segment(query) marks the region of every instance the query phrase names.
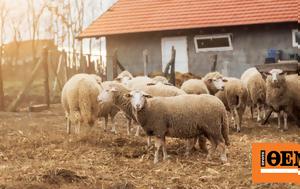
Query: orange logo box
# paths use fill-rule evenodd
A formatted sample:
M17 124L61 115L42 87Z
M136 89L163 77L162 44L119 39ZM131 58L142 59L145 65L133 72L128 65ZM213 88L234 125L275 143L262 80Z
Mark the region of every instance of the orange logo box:
M253 143L252 146L252 178L254 183L272 183L276 182L277 183L281 182L292 183L300 184L300 144L293 144L271 143Z

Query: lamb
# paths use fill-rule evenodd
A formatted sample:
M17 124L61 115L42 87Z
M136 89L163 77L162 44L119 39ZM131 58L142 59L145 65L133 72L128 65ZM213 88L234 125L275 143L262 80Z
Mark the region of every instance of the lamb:
M167 97L172 96L176 96L184 94L186 94L185 91L174 86L162 84L163 83L158 83L154 85L151 85L153 84L145 86L142 88L139 89L153 96Z
M227 78L228 81L225 85L224 91L220 91L214 96L216 96L223 102L225 106L227 111L229 111L233 116L234 124L235 128L236 126L237 132L240 132L242 124L242 121L243 115L245 111L248 95L246 87L242 84L241 80L240 80L236 78Z
M127 134L130 135L130 133L132 121L133 119L136 123L137 121L132 111L132 107L130 103L130 100L124 97L124 95L131 91L130 90L122 84L118 83L111 83L108 88L106 88L103 90L102 91L98 97L98 101L100 104L105 103L109 103L113 102L120 110L124 112L126 117L128 121L127 126Z
M130 99L137 119L149 137L150 136L155 136L156 138L155 144L156 148L154 162L157 163L160 149L162 147L164 160L168 157L166 149L165 140L166 136L177 138L188 139L196 138L204 134L210 141L212 146L208 159L219 145L222 151L220 157L223 162L227 162L226 152L226 148L224 144L229 145L227 115L226 110L222 102L212 95L181 95L173 97L158 97L152 98L152 96L144 92L135 89L126 95Z
M152 79L155 85L156 84L161 83L167 85L171 85L168 81L166 77L162 76L156 76L152 78Z
M191 94L211 94L213 95L220 90L224 90L224 82L226 82L226 78L225 80L222 75L218 72L213 72L206 74L206 76L202 79L191 79L184 82L181 87L186 93Z
M139 76L135 77L128 81L128 84L125 86L132 90L136 89L140 89L142 88L150 83L156 83L153 81L154 80L146 76Z
M126 71L121 72L117 77L116 79L115 77L115 80L126 85L128 84L129 80L133 79L133 77L131 73L125 70Z
M118 108L111 102L104 102L99 104L99 112L98 117L104 117L105 119L105 125L104 129L106 132L108 123L108 117L110 116L112 124L112 127L111 132L115 133L116 135L117 131L115 125L114 119L116 114L119 112L119 108ZM108 90L109 86L115 82L113 81L106 81L101 83L103 88L102 90ZM101 95L101 90L100 93ZM103 97L106 98L108 97ZM104 94L105 96L105 93Z
M253 108L256 107L257 107L257 121L258 123L261 119L261 107L262 109L265 104L266 96L266 84L262 76L258 71L256 68L249 68L242 74L241 79L242 83L246 86L248 93L248 100L250 105L251 111L251 116L253 119Z
M95 121L98 116L99 109L97 101L97 97L101 88L98 82L102 80L94 75L82 74L76 74L67 81L63 88L61 98L61 102L66 114L67 122L67 133L70 134L71 124L76 124L75 133L79 134L80 130L80 126L83 124L87 124L93 126Z
M291 115L295 120L298 126L300 127L300 98L299 94L300 88L300 76L296 75L288 75L280 69L273 69L267 73L268 75L266 82L266 102L273 110L277 112L284 111L284 128L285 132L288 129L287 124L287 114ZM280 120L278 126L280 129Z

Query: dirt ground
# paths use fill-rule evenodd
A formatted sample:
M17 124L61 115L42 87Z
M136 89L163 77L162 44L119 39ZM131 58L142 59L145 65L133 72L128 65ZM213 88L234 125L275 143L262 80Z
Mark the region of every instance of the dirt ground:
M289 184L252 184L251 173L251 143L258 142L283 142L300 143L300 130L293 124L289 124L289 131L285 132L279 131L276 127L276 119L269 126L261 126L257 123L249 119L249 114L245 115L244 125L240 134L231 130L230 135L231 144L228 148L228 164L222 165L218 160L207 162L204 154L198 151L193 152L189 157L185 157L184 141L177 139L167 139L168 152L172 156L169 160L153 165L153 158L154 150L146 148L146 137L127 136L125 118L119 113L117 119L118 135L103 131L103 121L99 122L90 133L84 133L80 135L66 135L64 115L60 105L53 105L50 110L38 113L21 112L17 113L0 113L0 189L17 188L37 189L54 188L136 188L173 188L181 189L190 188L225 189L270 188L284 189L289 188L300 188L300 186Z

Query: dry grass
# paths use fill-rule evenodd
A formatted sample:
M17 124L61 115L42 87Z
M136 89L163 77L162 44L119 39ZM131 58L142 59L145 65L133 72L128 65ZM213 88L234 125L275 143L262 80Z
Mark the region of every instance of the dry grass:
M293 189L300 187L292 184L267 184L253 185L251 178L251 143L264 141L300 143L299 130L295 125L290 125L289 131L285 132L278 131L275 126L276 122L267 127L262 127L253 121L246 118L242 133L235 133L231 131L231 145L228 150L229 156L229 164L221 165L219 161L209 162L205 161L205 155L197 151L189 157L184 157L184 142L176 139L168 139L168 150L172 158L153 166L153 149L146 149L146 137L139 137L127 136L125 130L125 119L119 114L117 118L117 125L119 129L119 134L105 133L102 127L103 121L88 134L83 134L79 136L66 134L64 124L64 115L59 105L55 105L50 111L35 113L22 112L18 113L0 113L0 189L15 188L37 189L60 188L116 188L120 189L143 188L202 188L219 189L224 188L228 189L245 188L276 188L280 189L289 188Z

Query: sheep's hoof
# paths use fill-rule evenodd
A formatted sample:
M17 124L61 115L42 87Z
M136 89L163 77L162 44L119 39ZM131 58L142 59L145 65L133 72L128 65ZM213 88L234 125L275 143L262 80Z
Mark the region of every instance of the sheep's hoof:
M239 128L237 128L237 132L240 133L241 131L241 129Z
M159 161L156 157L154 160L154 164L157 164Z
M170 159L172 157L169 155L165 156L163 158L164 161Z
M211 154L207 154L206 159L207 161L211 161L212 159L212 158Z
M110 131L114 134L117 134L117 131L113 129Z
M185 157L189 157L190 155L190 151L186 151L184 155Z
M284 133L285 132L288 131L288 128L283 128Z
M227 162L227 158L226 155L222 154L220 158L223 164Z

